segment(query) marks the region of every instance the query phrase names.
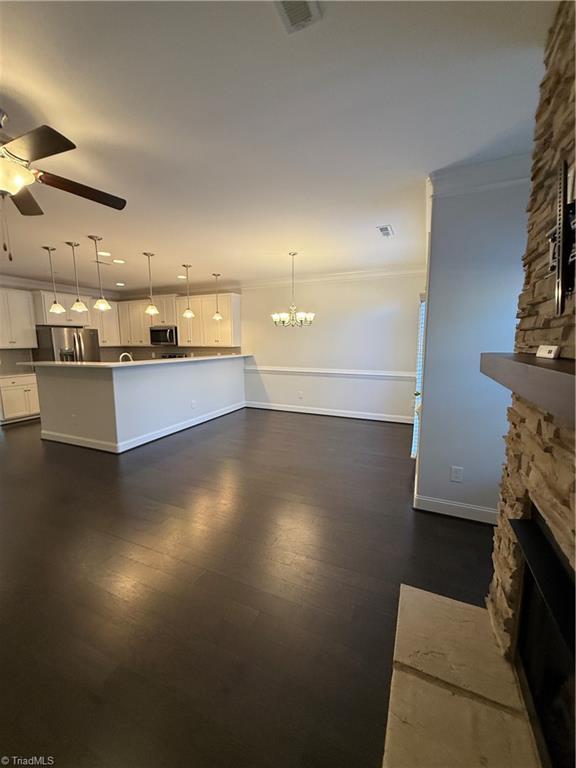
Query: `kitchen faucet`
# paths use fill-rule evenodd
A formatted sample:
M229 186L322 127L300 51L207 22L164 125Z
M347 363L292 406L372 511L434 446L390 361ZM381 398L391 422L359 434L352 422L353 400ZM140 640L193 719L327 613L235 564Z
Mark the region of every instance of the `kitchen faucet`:
M123 362L127 360L131 362L134 362L133 358L131 354L127 352L124 352L120 354L119 358L119 362Z

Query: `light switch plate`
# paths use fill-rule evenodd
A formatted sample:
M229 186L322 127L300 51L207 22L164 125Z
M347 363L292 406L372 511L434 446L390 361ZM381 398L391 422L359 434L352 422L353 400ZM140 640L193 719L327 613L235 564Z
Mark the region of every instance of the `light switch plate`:
M554 359L558 357L560 351L560 347L556 345L540 345L536 353L536 357L541 358Z

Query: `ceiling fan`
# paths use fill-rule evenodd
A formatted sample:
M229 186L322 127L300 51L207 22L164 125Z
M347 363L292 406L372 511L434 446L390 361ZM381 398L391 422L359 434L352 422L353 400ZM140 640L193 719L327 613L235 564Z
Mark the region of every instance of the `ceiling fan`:
M8 115L0 108L0 197L8 196L23 216L43 215L42 210L27 187L35 182L56 188L121 211L127 203L124 199L48 172L30 166L32 162L74 149L76 145L56 130L47 125L40 126L20 136L13 138L1 130Z

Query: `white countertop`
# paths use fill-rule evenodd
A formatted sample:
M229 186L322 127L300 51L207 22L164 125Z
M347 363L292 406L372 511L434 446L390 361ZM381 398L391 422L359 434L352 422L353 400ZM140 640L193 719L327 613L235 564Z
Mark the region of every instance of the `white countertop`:
M246 354L225 354L221 355L200 356L181 358L151 359L122 362L73 362L51 361L25 362L17 363L17 365L26 366L36 368L46 367L75 368L93 368L102 369L139 367L144 366L195 363L210 361L226 360L252 357L252 355Z

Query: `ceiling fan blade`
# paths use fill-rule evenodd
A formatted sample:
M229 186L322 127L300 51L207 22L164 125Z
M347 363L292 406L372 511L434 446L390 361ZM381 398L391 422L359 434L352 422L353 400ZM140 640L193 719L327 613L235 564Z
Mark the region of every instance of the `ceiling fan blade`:
M36 175L37 181L47 185L93 201L118 210L122 210L126 205L126 200L110 194L44 171L36 170Z
M42 210L29 190L24 187L16 195L12 195L11 199L22 215L29 216L42 215L43 211Z
M3 148L13 155L20 159L30 162L71 150L77 146L64 136L49 126L43 125L37 128L11 140L4 144Z

